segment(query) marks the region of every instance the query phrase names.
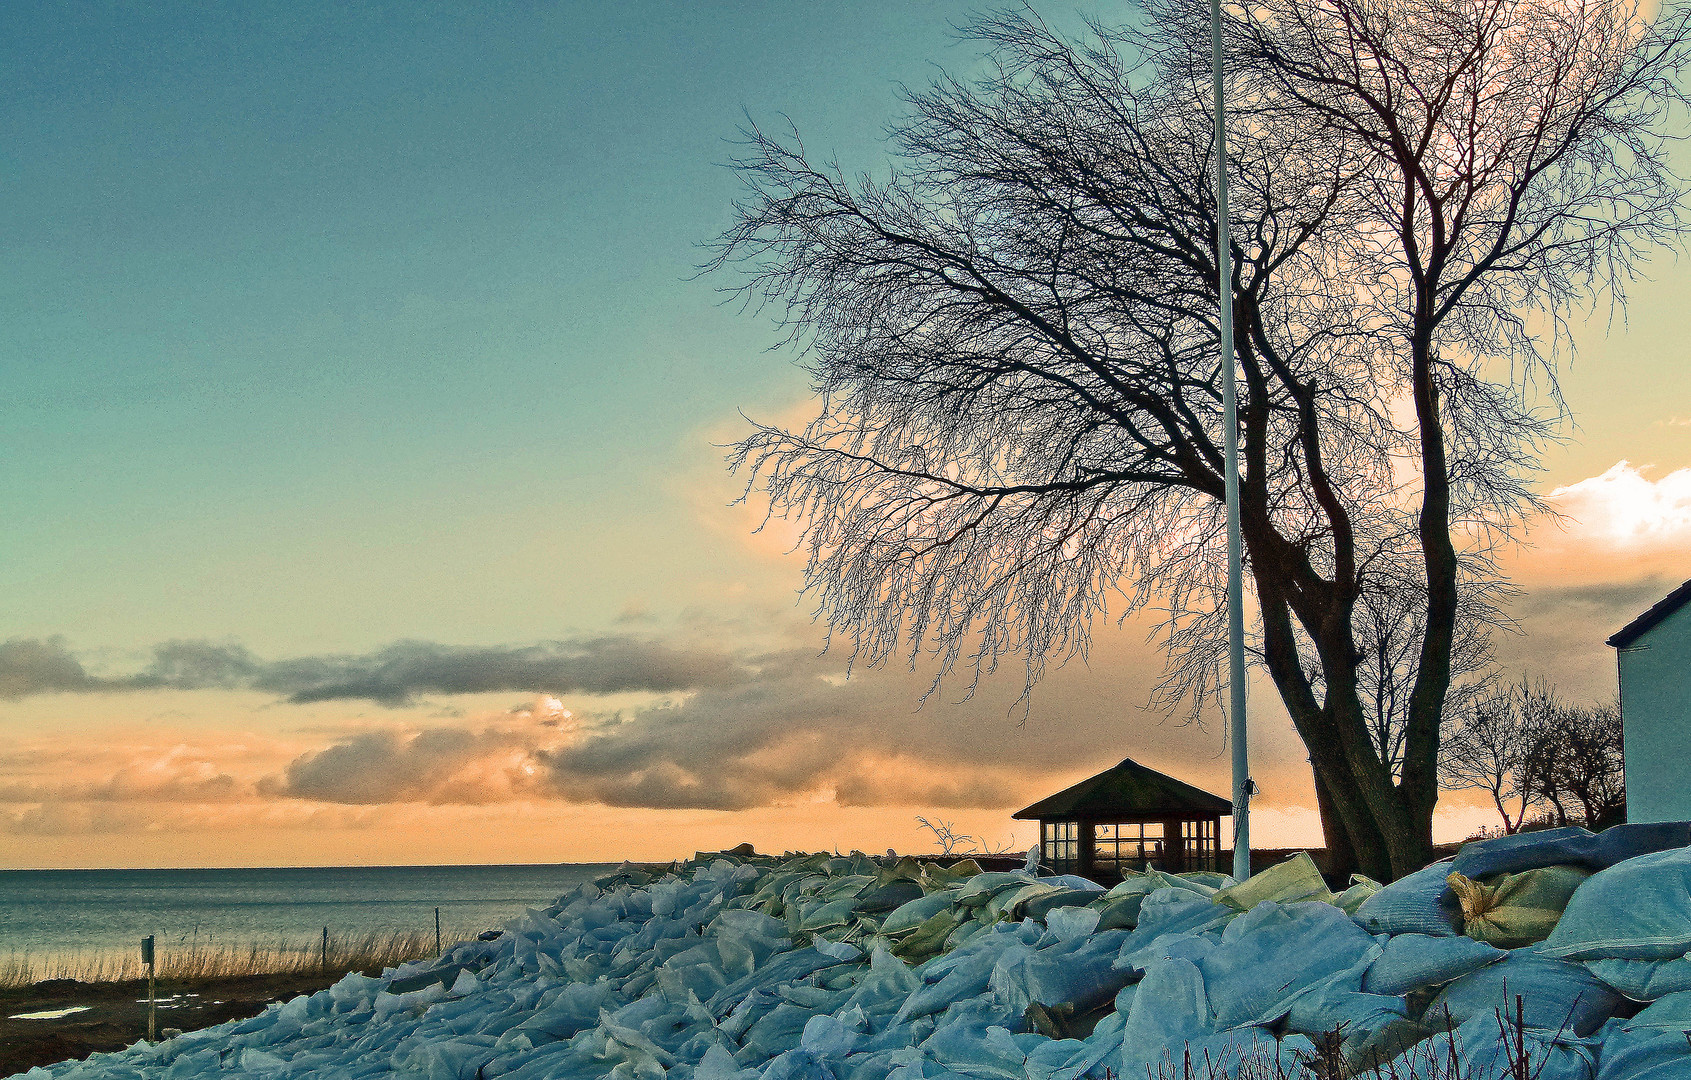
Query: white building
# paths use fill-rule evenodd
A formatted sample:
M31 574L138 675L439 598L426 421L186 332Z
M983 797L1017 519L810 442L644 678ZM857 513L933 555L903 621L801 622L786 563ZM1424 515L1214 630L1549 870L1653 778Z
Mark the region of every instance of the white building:
M1625 777L1628 822L1691 821L1691 581L1686 582L1607 640L1617 651L1624 736Z

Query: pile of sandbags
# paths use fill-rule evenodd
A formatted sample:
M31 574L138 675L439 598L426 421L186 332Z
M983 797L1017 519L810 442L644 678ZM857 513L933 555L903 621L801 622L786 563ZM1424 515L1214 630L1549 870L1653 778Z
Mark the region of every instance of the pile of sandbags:
M710 855L663 867L627 867L511 922L495 940L461 943L437 961L407 965L376 980L356 975L252 1019L29 1073L33 1080L250 1075L276 1079L404 1074L439 1080L958 1080L1071 1080L1182 1072L1191 1060L1202 1077L1257 1075L1340 1077L1378 1068L1401 1078L1481 1078L1519 1071L1524 1057L1535 1080L1691 1077L1682 1021L1691 1028L1691 835L1652 826L1594 834L1565 829L1468 845L1457 857L1385 886L1361 879L1335 896L1304 854L1240 883L1219 874L1134 873L1108 891L1084 879L902 860L849 856Z

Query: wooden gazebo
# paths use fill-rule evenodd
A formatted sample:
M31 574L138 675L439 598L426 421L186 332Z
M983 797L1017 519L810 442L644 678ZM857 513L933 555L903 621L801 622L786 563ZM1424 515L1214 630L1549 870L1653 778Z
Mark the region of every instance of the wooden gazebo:
M1041 864L1063 873L1076 873L1105 885L1120 881L1124 871L1157 868L1172 872L1219 869L1219 818L1231 814L1231 802L1125 758L1119 765L1039 801L1013 815L1015 819L1040 821Z

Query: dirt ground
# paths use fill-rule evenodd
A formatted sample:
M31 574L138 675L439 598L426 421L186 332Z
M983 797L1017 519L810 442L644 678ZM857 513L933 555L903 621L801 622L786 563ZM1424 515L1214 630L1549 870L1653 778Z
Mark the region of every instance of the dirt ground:
M70 1058L81 1059L92 1053L122 1049L147 1035L147 985L145 980L94 984L52 979L26 988L0 990L0 1078ZM244 976L192 982L158 983L157 1025L161 1035L166 1027L188 1031L259 1014L266 1004L322 989L338 980L339 974ZM76 1006L88 1007L57 1019L14 1019L15 1015L66 1009Z

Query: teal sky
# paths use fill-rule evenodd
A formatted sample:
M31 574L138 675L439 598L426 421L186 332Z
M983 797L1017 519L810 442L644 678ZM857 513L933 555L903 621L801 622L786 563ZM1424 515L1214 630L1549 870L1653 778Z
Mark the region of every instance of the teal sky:
M965 0L726 3L35 3L0 7L0 777L0 867L667 858L707 846L919 848L915 813L943 813L995 845L1012 841L1007 811L1129 755L1219 791L1227 785L1220 735L1142 712L1161 661L1140 622L1100 630L1095 656L1055 674L1018 727L1019 665L966 702L933 700L918 713L927 671L844 672L794 598L803 564L740 507L716 445L745 431L739 412L793 422L810 408L804 379L767 318L721 303L731 276L695 277L742 187L725 163L745 113L767 127L793 120L810 150L855 171L884 169L898 85L971 68L978 50L953 32L976 5ZM1573 518L1567 531L1539 528L1506 568L1527 587L1522 634L1499 645L1506 668L1554 673L1577 698L1611 692L1614 660L1601 639L1691 571L1691 384L1683 326L1691 269L1667 251L1643 268L1628 324L1583 324L1565 385L1578 428L1546 455L1539 488ZM1266 683L1252 697L1254 771L1264 789L1257 835L1285 845L1319 838L1304 754ZM1456 797L1439 835L1457 839L1490 812ZM182 639L211 645L168 671L151 659L155 644Z
M1 587L9 633L68 633L82 646L126 648L167 637L235 635L259 649L354 648L406 634L465 640L521 638L607 622L631 600L660 611L688 578L736 574L731 554L686 549L691 524L677 519L675 477L702 464L707 428L796 399L803 385L764 322L718 306L717 280L689 280L704 243L727 224L738 181L722 164L744 109L766 124L791 114L810 138L854 164L876 164L897 81L925 80L934 61L968 61L973 46L951 47L963 4L52 4L4 15L0 301Z

